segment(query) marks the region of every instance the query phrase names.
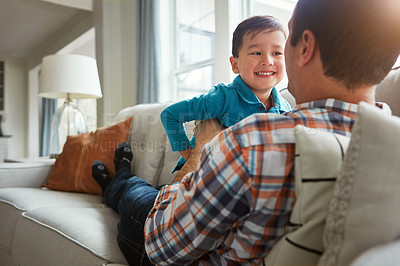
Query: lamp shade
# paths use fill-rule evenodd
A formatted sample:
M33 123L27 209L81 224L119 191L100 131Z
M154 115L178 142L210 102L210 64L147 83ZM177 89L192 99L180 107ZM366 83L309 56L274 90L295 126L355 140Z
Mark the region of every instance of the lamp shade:
M102 97L101 89L97 67L96 60L90 57L81 55L68 54L66 55L50 55L43 58L42 63L39 84L39 96L47 98L98 98Z

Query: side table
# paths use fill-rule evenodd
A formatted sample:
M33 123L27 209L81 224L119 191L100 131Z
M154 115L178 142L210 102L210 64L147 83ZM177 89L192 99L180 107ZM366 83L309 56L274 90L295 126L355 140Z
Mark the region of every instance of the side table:
M0 136L0 162L3 162L4 159L7 158L8 152L9 141L11 136Z
M54 164L55 160L54 158L49 158L48 156L46 157L31 157L13 158L6 158L4 159L4 163L37 163L50 164Z
M5 159L5 163L0 163L0 188L11 187L34 187L39 188L46 182L54 164L55 159L51 159L47 157L41 157L39 158L27 158L9 159Z

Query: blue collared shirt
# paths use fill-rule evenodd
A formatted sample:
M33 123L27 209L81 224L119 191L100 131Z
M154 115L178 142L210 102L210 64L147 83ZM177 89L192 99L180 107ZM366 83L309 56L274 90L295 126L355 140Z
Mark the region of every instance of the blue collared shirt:
M274 87L271 92L273 106L267 111L265 106L257 97L253 92L243 81L240 76L237 76L232 83L228 84L221 83L213 87L208 93L186 100L181 101L171 105L164 109L161 114L161 120L169 139L173 151L182 151L194 146L195 142L194 137L190 142L185 130L183 123L195 120L218 119L223 126L228 127L255 113L268 113L266 112L281 114L291 110L290 104L284 99ZM173 171L180 169L185 161L182 157L177 164Z

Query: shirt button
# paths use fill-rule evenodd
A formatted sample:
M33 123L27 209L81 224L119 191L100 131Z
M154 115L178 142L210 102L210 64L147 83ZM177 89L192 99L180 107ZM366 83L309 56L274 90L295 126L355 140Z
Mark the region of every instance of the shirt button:
M260 111L264 111L264 107L261 107L260 105L259 109Z

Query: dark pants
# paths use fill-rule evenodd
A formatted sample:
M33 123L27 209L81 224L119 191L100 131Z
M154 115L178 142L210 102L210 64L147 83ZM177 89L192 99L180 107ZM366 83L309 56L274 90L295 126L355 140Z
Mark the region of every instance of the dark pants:
M130 265L151 265L144 248L144 226L147 216L153 205L159 191L153 187L148 183L140 178L132 175L128 168L122 168L116 173L115 177L104 193L104 202L120 215L120 222L118 225L118 243L120 248Z

